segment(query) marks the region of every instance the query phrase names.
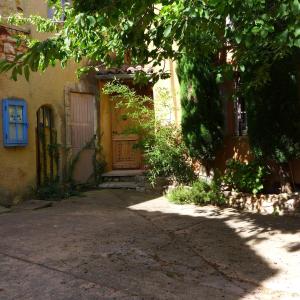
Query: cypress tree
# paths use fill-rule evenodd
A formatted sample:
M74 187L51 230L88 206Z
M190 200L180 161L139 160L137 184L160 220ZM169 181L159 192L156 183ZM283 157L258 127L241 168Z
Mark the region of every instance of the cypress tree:
M181 91L182 121L182 133L190 154L192 158L200 160L207 168L211 168L216 156L217 151L223 143L223 125L224 121L222 107L222 101L220 96L219 87L216 80L215 68L212 57L192 57L186 55L181 58L178 67L178 73Z

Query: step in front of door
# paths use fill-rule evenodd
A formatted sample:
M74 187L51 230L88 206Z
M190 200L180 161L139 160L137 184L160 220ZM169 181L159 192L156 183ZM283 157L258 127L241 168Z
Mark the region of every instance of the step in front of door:
M135 182L105 182L99 185L100 190L101 189L130 189L137 190L138 186Z

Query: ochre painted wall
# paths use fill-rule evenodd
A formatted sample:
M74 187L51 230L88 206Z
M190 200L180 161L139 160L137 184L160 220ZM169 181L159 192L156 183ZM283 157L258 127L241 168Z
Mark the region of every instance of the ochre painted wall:
M111 105L110 97L102 92L102 90L105 84L105 81L100 81L99 83L100 95L100 114L99 118L100 122L100 138L101 136L100 142L102 147L104 158L106 162L106 167L107 171L111 171L112 169L112 137L111 114Z
M166 121L173 121L176 125L180 126L181 118L180 92L179 82L176 72L177 65L175 61L167 60L164 63L166 71L170 74L170 78L163 80L161 79L154 85L153 90L154 105L156 117L163 122ZM168 99L161 99L161 90L168 92ZM167 100L167 103L163 103L161 102ZM168 112L165 112L167 108Z
M58 66L54 68L49 68L44 74L36 73L31 74L29 83L21 76L16 83L11 80L9 74L4 74L0 75L0 101L5 98L20 98L25 99L28 105L29 135L29 144L25 147L7 148L3 147L2 124L2 111L0 108L0 203L7 203L18 202L36 184L36 137L35 133L36 127L36 111L43 105L47 104L51 106L53 110L55 127L58 134L58 143L64 145L65 143L65 126L64 122L65 118L64 106L65 86L78 81L75 74L76 66L73 62L64 71ZM23 8L25 13L39 13L44 16L47 16L47 6L43 0L28 0ZM41 36L32 31L32 36L36 38Z

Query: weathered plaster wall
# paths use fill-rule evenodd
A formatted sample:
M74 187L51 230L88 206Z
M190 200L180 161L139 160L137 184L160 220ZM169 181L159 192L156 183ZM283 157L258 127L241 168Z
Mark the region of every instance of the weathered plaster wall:
M17 7L21 6L23 1L17 0L1 0L0 5L0 12L2 16L7 16L16 11L17 11Z
M106 82L104 81L100 81L99 83L100 97L100 114L99 118L100 122L100 128L101 144L103 151L104 158L106 161L106 167L107 171L111 171L113 162L112 159L112 135L111 112L111 108L112 110L111 104L110 97L102 92L102 90Z
M162 121L169 121L173 122L179 126L181 121L181 114L180 95L180 91L178 78L176 72L176 62L169 60L165 60L165 70L170 73L170 78L164 80L160 80L154 85L153 90L153 94L155 107L156 117ZM161 90L167 91L169 95L168 103L162 103L161 94Z
M1 189L7 189L13 194L22 194L27 187L35 185L36 177L36 138L35 134L36 124L36 111L43 105L50 104L53 109L54 114L55 126L57 130L59 144L64 144L64 131L65 127L64 120L64 88L66 79L76 81L74 71L71 67L63 71L55 69L51 69L43 74L32 74L29 84L24 78L20 78L17 83L9 80L8 75L0 76L0 99L13 97L26 99L28 105L29 135L29 145L23 148L16 148L12 149L3 147L2 138L2 134L0 135L0 198L1 196ZM0 117L0 132L2 132L2 117Z
M2 113L0 113L0 203L15 202L20 200L20 195L24 195L36 182L36 138L35 134L36 126L36 112L42 105L49 104L53 108L55 124L58 134L58 143L64 144L65 139L64 108L64 102L65 96L64 92L65 86L77 81L75 72L76 66L73 62L64 71L59 67L51 68L42 74L36 73L31 75L29 83L21 76L17 82L11 81L8 74L0 75L0 101L4 98L22 98L26 100L28 105L29 135L29 145L23 148L3 148L2 123ZM35 13L40 12L44 17L47 13L47 6L43 0L27 0L23 10L27 13ZM2 37L3 39L0 38L0 56L13 55L4 50L4 42L10 44L6 48L11 52L20 50L14 48L14 44L12 38ZM1 1L2 8L5 2L10 3L14 1ZM38 34L32 32L33 37L38 37Z

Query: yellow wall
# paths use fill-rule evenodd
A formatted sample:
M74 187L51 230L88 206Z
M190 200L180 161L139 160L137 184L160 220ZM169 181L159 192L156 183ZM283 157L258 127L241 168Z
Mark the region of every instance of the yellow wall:
M29 83L22 77L16 82L9 79L9 74L0 75L0 103L3 98L8 98L12 97L25 99L28 105L29 135L29 143L27 147L3 148L2 123L2 113L0 113L0 203L15 202L20 201L20 196L30 189L30 187L35 185L36 181L36 139L35 135L36 123L36 112L42 105L49 104L53 107L55 126L58 133L58 143L63 145L65 140L64 107L65 87L73 82L77 81L75 72L76 66L73 62L66 69L62 70L59 66L54 68L49 68L44 74L35 73L31 75ZM24 10L27 14L40 12L43 16L47 16L47 7L44 0L27 0ZM32 36L36 38L37 34L33 32Z
M154 85L153 90L154 103L155 107L156 117L162 121L169 121L173 122L179 126L181 122L181 114L180 95L180 91L178 78L176 72L176 62L169 60L164 61L165 70L170 74L170 78L164 80L160 80ZM161 90L167 91L169 95L169 99L167 99L167 103L160 103L165 99L161 99Z
M107 171L111 171L113 162L112 161L112 137L111 114L111 104L110 97L102 92L102 90L105 84L105 81L100 81L99 83L100 97L100 114L99 118L100 122L100 134L101 140L100 140L103 152L103 155L106 162L106 167Z

